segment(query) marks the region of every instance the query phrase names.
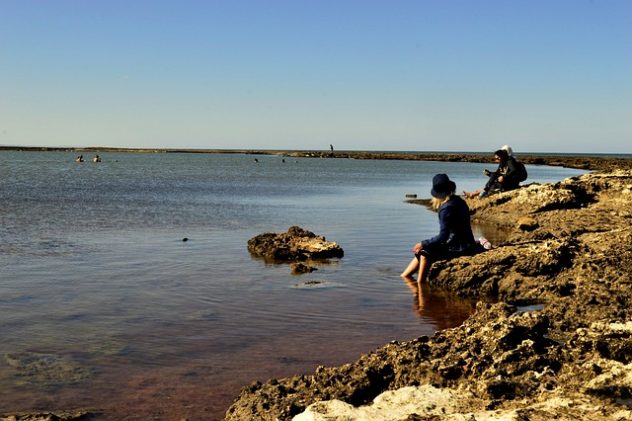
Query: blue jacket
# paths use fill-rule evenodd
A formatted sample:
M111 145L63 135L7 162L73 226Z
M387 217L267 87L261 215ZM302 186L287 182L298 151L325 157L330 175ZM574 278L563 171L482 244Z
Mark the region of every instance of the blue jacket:
M461 197L453 195L448 201L441 205L438 212L440 226L440 230L439 234L429 239L423 240L421 244L424 248L441 247L446 247L450 251L459 252L466 251L472 247L475 243L470 223L470 215L468 206Z

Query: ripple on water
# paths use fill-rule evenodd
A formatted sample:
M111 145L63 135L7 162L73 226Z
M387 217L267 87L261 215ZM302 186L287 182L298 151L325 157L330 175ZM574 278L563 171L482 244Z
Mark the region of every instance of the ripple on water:
M311 279L300 283L293 284L291 288L302 289L313 289L334 288L342 288L345 286L337 282L334 282L326 280Z

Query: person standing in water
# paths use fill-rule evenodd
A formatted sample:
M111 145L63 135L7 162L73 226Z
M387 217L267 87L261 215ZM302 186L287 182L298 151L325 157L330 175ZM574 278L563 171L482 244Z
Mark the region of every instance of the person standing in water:
M432 207L438 211L440 228L439 234L414 245L412 249L414 256L400 277L410 279L417 272L417 283L419 287L424 283L432 263L437 260L444 260L465 255L471 255L483 250L481 245L475 241L471 228L469 208L464 200L459 196L455 194L456 184L445 174L438 174L433 177L431 193L432 197Z

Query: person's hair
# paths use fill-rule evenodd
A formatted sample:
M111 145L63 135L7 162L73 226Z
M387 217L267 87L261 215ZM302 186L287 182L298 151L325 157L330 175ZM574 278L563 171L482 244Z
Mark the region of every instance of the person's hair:
M433 196L431 199L431 206L433 210L438 211L438 210L441 206L442 205L450 199L453 193L449 193L445 198L438 198Z
M494 155L499 157L503 162L507 161L508 157L508 153L506 150L500 149L496 151L495 150Z
M499 149L507 151L508 156L513 156L513 151L510 145L504 145Z

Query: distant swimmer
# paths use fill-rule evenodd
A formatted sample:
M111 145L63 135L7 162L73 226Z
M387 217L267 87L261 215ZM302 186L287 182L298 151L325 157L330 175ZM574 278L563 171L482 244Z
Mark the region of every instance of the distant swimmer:
M93 162L97 163L101 162L101 158L98 154L94 156L92 160Z
M84 155L80 155L75 158L75 162L81 163L85 162L83 156Z
M254 158L254 162L257 163L259 162L257 158Z

